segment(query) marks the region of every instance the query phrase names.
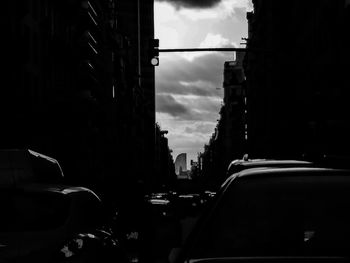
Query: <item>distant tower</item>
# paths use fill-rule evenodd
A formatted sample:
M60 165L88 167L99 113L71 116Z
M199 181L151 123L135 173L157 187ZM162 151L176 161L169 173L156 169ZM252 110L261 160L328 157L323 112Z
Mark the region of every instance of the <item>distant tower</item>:
M187 171L187 154L185 153L181 153L176 157L175 164L175 172L178 176L183 172Z

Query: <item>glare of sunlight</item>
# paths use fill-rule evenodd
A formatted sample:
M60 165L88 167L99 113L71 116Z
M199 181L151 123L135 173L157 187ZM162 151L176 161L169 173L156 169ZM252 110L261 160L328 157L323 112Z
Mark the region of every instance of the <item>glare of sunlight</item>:
M187 28L186 24L181 19L178 13L172 5L165 3L155 2L154 7L155 34L155 38L160 39L159 44L159 48L170 48L179 47L180 41L183 42L183 34L186 34Z
M207 37L200 43L200 47L217 47L232 46L236 46L236 44L232 42L228 39L219 34L215 34L209 33L205 36Z
M178 16L177 16L175 8L167 3L165 3L155 2L154 7L155 10L154 15L154 20L159 24L167 23L167 22L175 20L178 20ZM155 28L157 25L157 24L155 24Z
M171 47L175 47L179 46L179 35L177 30L171 27L163 26L164 25L160 26L159 27L156 34L156 38L160 39L159 44L160 47L162 48Z

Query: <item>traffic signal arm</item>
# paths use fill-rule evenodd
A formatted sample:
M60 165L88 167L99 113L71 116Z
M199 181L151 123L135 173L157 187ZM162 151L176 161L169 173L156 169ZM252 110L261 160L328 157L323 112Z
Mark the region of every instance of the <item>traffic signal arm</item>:
M249 49L245 48L185 48L181 49L158 49L158 52L192 52L209 51L246 51Z

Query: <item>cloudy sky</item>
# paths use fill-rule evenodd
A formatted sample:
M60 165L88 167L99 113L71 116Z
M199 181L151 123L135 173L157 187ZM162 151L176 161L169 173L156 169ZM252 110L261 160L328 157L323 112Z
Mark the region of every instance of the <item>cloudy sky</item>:
M156 118L162 129L168 131L169 146L173 151L174 160L179 153L187 153L188 164L191 159L196 160L198 152L203 152L204 146L209 140L216 126L223 97L223 91L222 86L224 61L233 60L234 56L233 52L197 52L195 53L160 53L160 63L156 70ZM231 47L243 47L241 38L247 37L247 27L246 12L252 10L251 0L155 0L155 37L160 40L159 48Z

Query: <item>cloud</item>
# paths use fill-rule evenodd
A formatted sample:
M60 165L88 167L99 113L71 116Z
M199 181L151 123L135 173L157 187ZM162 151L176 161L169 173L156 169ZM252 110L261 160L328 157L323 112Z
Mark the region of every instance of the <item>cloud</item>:
M177 101L181 101L182 105L186 106L192 110L192 113L199 113L197 114L203 113L208 114L212 112L216 114L219 112L222 99L218 97L215 98L211 97L203 97L192 95L174 95L174 97ZM206 118L198 118L201 119L208 119Z
M208 33L203 41L199 44L199 48L233 48L238 46L235 42L231 41L220 34L218 34ZM184 53L181 56L192 62L195 58L210 54L223 54L215 51L214 52L210 52L205 52ZM218 55L219 58L222 55Z
M248 11L252 10L252 0L155 0L155 6L156 10L162 10L162 13L157 12L163 17L162 21L169 20L167 19L173 20L177 15L180 22L184 18L194 21L200 20L215 19L223 20L229 17L233 17L239 9L244 9L242 10ZM169 14L168 19L164 14ZM171 6L174 10L169 10ZM157 8L161 7L161 9Z
M157 116L157 120L161 125L162 129L171 130L167 136L176 139L180 145L187 137L193 141L203 141L207 142L210 136L214 130L216 125L216 121L210 120L212 121L204 121L200 120L196 121L192 120L181 120L170 116L164 113L159 113L158 111ZM202 147L205 144L203 143Z
M171 4L177 8L178 9L183 8L187 8L202 9L215 7L217 5L222 1L220 0L155 0L158 2L167 2Z
M212 82L199 80L198 81L190 82L174 80L167 80L161 79L157 84L157 91L159 94L164 93L164 94L183 95L193 95L201 97L212 97L217 98L222 96L223 89L219 88L216 88Z
M180 84L182 83L165 83L160 87L160 91L164 93L168 93L176 95L193 95L205 97L217 96L217 94L206 89L203 89L200 87L192 85L184 86Z
M191 97L187 96L183 97L179 97L166 94L156 94L156 113L162 113L168 115L168 118L174 118L180 121L213 121L218 118L219 114L220 102L210 99L202 99L206 97L199 97L195 96Z
M245 23L247 23L247 17L246 19L247 13L247 12L250 8L249 6L247 7L235 7L234 9L235 19L236 19Z
M224 0L216 2L218 3L210 8L202 9L197 7L189 8L182 5L183 9L178 6L175 7L180 15L188 18L189 19L194 21L210 19L223 20L229 18L233 18L236 14L236 12L242 9L246 11L251 10L251 0Z
M214 122L201 123L203 122L199 123L197 123L191 126L185 128L184 132L190 134L204 134L206 137L207 139L207 135L212 133L213 132L216 125L216 123Z
M219 115L220 105L220 99L216 99L195 96L181 95L157 94L156 97L156 112L159 113L167 114L169 117L177 119L179 121L212 121L217 120Z
M159 3L159 0L158 3L156 2L154 7L155 11L154 16L155 14L155 27L157 27L159 23L160 24L171 22L178 22L179 20L179 16L178 12L174 9L174 7L168 4L164 3Z
M244 8L250 11L253 7L252 2L251 0L154 0L157 2L161 2L168 3L175 7L177 10L184 9L210 9L217 8L222 9L219 11L222 11L227 10L232 11L234 7L239 8Z
M156 110L157 112L166 113L174 117L192 116L191 115L191 110L187 108L182 104L177 101L176 100L172 95L164 94L157 94L156 99L157 103L156 104Z
M160 65L156 69L156 120L161 124L162 129L169 130L167 136L169 140L169 146L173 151L174 159L179 153L186 152L188 161L196 158L198 152L203 151L203 147L208 141L216 126L223 95L222 83L223 79L224 62L234 59L233 52L197 52L193 53L160 53ZM155 0L155 36L160 39L160 48L220 47L238 47L242 37L247 37L246 14L252 0Z
M200 47L202 48L207 47L232 47L236 46L235 43L230 41L229 39L225 38L220 34L207 33L206 38L200 43Z
M197 56L190 60L178 54L165 54L167 55L160 54L160 66L156 70L157 90L158 88L158 83L164 85L165 82L170 83L191 83L195 86L199 87L199 86L205 89L210 89L214 90L222 87L223 76L224 62L233 59L233 52L204 52L201 56Z
M156 109L157 113L165 113L168 117L172 117L183 121L187 120L198 121L217 121L218 115L222 101L223 93L222 85L223 77L224 62L229 60L230 56L219 53L207 53L200 57L197 57L190 61L179 55L160 57L160 65L156 70Z
M242 37L246 37L246 32L242 31L242 27L247 28L246 12L248 4L249 0L222 0L219 5L213 8L205 9L193 9L183 8L177 11L174 6L165 1L159 2L155 2L154 10L155 30L155 37L160 39L160 48L174 48L195 47L199 47L200 43L205 39L208 33L220 34L225 38L235 42L236 45L240 43Z

